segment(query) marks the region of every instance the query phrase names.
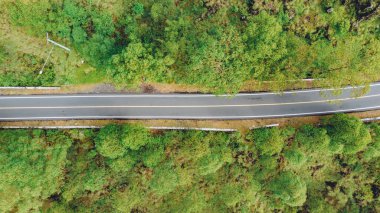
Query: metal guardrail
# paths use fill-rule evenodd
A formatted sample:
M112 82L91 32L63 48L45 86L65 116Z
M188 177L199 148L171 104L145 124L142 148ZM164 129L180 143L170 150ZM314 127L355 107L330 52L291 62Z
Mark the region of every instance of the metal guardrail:
M39 90L58 90L62 87L0 87L0 90L10 89L21 90L25 89L30 90L38 89Z
M250 130L254 129L265 128L277 127L280 125L278 124L270 124L268 125L251 127L249 128Z
M0 126L0 129L97 129L102 128L101 126Z
M364 122L367 122L376 121L380 120L380 117L377 117L373 118L366 118L360 119Z
M102 128L102 126L0 126L0 129L97 129ZM153 126L151 127L147 127L148 129L159 130L192 130L211 131L231 132L238 131L235 129L213 128L202 128L182 127L167 127Z
M207 131L211 131L228 132L233 132L237 131L237 129L233 129L217 128L201 128L185 127L147 127L147 128L155 130L196 130Z

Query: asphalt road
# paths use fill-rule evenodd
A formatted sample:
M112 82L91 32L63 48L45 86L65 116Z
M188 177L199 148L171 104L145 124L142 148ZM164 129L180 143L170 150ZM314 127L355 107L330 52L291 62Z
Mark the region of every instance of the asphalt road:
M330 114L344 112L364 111L380 109L380 83L371 84L370 92L356 99L352 95L354 89L350 87L344 88L342 94L337 96L332 95L333 90L304 90L284 92L283 94L267 93L238 94L234 97L194 94L87 94L63 95L39 95L17 96L0 96L0 121L27 120L58 120L81 119L245 119L300 116L311 115Z

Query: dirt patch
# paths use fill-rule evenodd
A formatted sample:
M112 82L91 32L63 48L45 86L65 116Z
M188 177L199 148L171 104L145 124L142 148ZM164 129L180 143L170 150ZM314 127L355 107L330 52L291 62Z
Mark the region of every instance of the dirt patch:
M61 94L94 93L141 93L140 91L136 89L126 90L120 90L116 89L112 84L103 83L105 84L87 84L73 85L69 85L61 86L60 89L0 89L0 95L23 95L44 94Z
M113 85L109 84L97 84L97 86L96 84L92 90L93 92L98 93L113 93L117 91L116 89Z
M131 123L137 123L146 126L186 127L203 128L220 128L237 129L244 133L250 128L255 127L259 127L271 124L278 124L281 126L290 126L297 127L304 124L314 124L320 122L322 118L327 117L328 116L312 116L302 117L282 118L264 119L242 120L78 120L56 121L33 121L11 122L0 122L0 126L28 126L32 127L43 126L103 126L112 123L122 124ZM354 113L348 113L359 118L380 117L380 110L375 110L373 111Z
M291 83L287 83L286 85L282 84L278 84L278 82L269 81L261 82L252 80L246 82L243 86L240 92L252 92L275 91L282 91L287 90L302 89L320 87L320 84L315 81L309 80L307 81L303 80L295 81L291 81ZM142 84L146 87L148 86L156 93L213 93L209 89L198 86L181 84L176 84L154 83Z
M139 87L122 89L116 87L110 83L95 83L91 84L64 85L58 90L46 90L48 89L40 90L4 89L0 89L0 95L17 95L40 94L63 94L86 93L136 93L157 94L161 93L165 94L172 93L213 93L210 90L192 85L175 84L153 83L142 83ZM268 81L263 82L255 81L248 81L242 88L240 92L244 93L255 92L263 92L272 91L281 93L282 91L302 89L323 88L322 82L309 80L300 80L298 81L292 81L282 85L278 85L278 82ZM359 95L368 90L363 90Z
M175 84L151 83L142 83L138 88L120 89L116 88L115 86L109 83L101 83L99 84L89 84L67 85L63 86L58 90L51 90L45 89L41 90L37 89L33 90L9 89L0 89L0 94L7 95L15 95L48 94L62 94L85 93L144 93L148 94L157 93L155 94L162 93L212 93L212 91L199 87L191 85ZM302 81L296 82L290 84L286 87L277 88L273 89L272 85L276 84L276 82L256 82L250 81L243 88L240 92L252 92L275 91L279 91L299 89L305 89L319 87L318 83L306 82Z

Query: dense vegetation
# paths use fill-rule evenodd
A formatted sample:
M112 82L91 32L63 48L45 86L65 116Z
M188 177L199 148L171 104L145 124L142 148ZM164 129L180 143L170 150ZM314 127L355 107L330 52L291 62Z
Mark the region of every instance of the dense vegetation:
M172 212L272 212L277 209L286 212L380 212L380 126L376 124L365 125L358 119L344 115L336 115L326 120L319 126L306 125L299 128L273 128L253 130L243 137L238 133L220 133L188 131L149 131L139 126L129 125L109 125L99 130L0 130L0 212L9 212Z
M293 0L289 1L241 0L203 0L187 1L157 0L153 1L123 0L90 1L82 0L46 0L32 1L8 0L6 4L7 17L13 25L27 29L32 35L43 37L47 31L56 39L75 48L88 63L95 67L112 82L120 86L134 86L144 82L180 83L195 85L217 92L237 92L246 81L253 80L275 80L281 82L274 85L287 85L286 81L305 78L321 78L325 86L339 86L343 84L358 84L378 80L378 71L380 67L380 41L379 14L380 2L369 0L317 0L313 1ZM41 81L43 85L51 82Z

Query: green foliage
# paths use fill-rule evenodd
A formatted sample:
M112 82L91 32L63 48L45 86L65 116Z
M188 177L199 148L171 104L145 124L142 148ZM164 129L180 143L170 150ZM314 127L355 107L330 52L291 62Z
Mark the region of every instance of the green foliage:
M204 175L214 173L223 166L227 163L231 163L233 159L232 158L231 148L227 147L229 141L224 138L223 135L219 134L220 135L214 135L213 139L209 142L210 150L210 154L205 155L202 157L198 159L198 165L199 174Z
M218 153L216 153L211 155L205 156L199 160L198 167L199 167L199 171L201 175L205 175L209 174L214 173L224 165L226 158L227 158L228 160L229 156L224 156L222 153L222 156L219 156Z
M141 150L142 162L148 167L153 168L156 166L165 159L165 152L164 141L160 140L156 140L158 141L152 141L152 143L151 143L143 149Z
M146 75L154 72L155 64L155 60L153 60L153 56L150 54L148 49L144 47L142 43L138 42L139 43L132 43L128 45L124 51L120 54L113 57L112 62L115 68L109 70L110 74L119 84L123 85L134 85L142 79Z
M3 47L0 43L0 65L2 65L6 58L7 54L6 55L6 51L4 47L4 45Z
M348 84L357 85L378 80L380 64L379 33L376 1L309 1L305 2L297 0L289 1L238 1L234 0L218 1L213 0L182 2L164 0L150 1L84 1L76 0L54 1L28 1L12 0L4 3L6 14L4 18L12 24L12 31L16 25L33 35L42 37L47 31L55 39L75 49L85 61L108 76L107 82L111 82L120 87L136 87L145 82L176 83L191 85L216 93L236 93L251 82L278 81L268 89L281 90L289 85L289 80L308 78L318 78L322 87L337 87ZM26 78L32 78L26 73Z
M276 173L278 166L277 158L273 156L265 155L261 155L263 156L260 156L257 163L258 163L257 167L253 168L255 169L255 173L256 179L262 182L269 179L270 178Z
M54 70L53 70L49 67L46 68L48 69L44 69L44 74L42 75L37 75L36 77L36 72L31 72L27 74L20 75L16 73L10 72L5 73L0 75L0 85L3 86L55 86L54 82L55 80L55 75Z
M208 206L206 199L207 199L205 193L202 191L193 187L188 188L190 189L184 189L180 191L180 193L169 195L169 200L168 198L167 203L164 204L161 209L164 211L171 212L180 212L193 213L202 212L206 210Z
M380 157L380 126L375 124L369 125L371 133L372 137L372 142L369 144L368 145L366 150L364 150L363 157L365 161L369 161L376 158Z
M357 118L351 117L347 115L343 114L337 114L332 117L328 120L326 122L328 134L330 135L331 139L331 149L335 152L340 153L338 152L342 152L345 154L354 154L365 149L367 144L371 142L371 136L368 128Z
M373 192L370 185L368 184L360 187L360 188L357 192L355 196L355 197L359 202L363 204L367 204L372 202L374 198Z
M306 192L307 190L305 182L299 177L290 172L284 172L282 173L281 173L271 181L269 185L269 189L273 194L274 198L279 198L282 202L290 206L302 206L306 200Z
M106 157L108 157L112 159L123 156L126 151L122 143L122 127L117 125L108 125L101 129L99 133L95 139L96 148L99 153Z
M373 144L372 144L365 150L363 154L363 158L367 161L371 161L369 160L376 158L380 156L380 143L378 142Z
M112 124L101 129L98 135L95 140L96 147L100 154L106 157L113 159L120 157L124 155L128 149L133 150L137 150L149 142L149 136L148 131L144 128L140 126L136 126L128 125L121 126Z
M323 128L317 128L311 125L305 125L301 127L300 128L296 135L295 140L302 147L309 152L321 151L322 152L327 150L330 142L330 138L327 133L327 130Z
M290 166L291 167L296 168L301 166L306 162L307 158L304 153L299 150L289 150L284 153L284 155Z
M135 3L132 9L133 12L137 15L143 15L144 13L144 5L140 3Z
M48 132L48 134L40 130L28 131L30 130L19 130L15 131L7 130L0 130L0 170L1 174L0 181L0 211L7 212L17 209L21 212L28 212L32 210L37 210L42 206L43 202L53 194L58 193L64 181L64 169L67 162L66 157L67 153L72 141L65 135L61 132Z
M0 71L0 85L3 86L54 86L56 75L55 71L49 62L44 69L44 74L40 75L38 74L42 67L45 60L32 54L26 54L16 55L8 53L5 48L2 50L0 45L0 68L3 72ZM14 62L23 65L19 68L24 70L23 74L17 71L12 71L10 68ZM4 54L1 62L2 52Z
M154 3L151 7L150 11L150 15L154 21L159 22L157 21L162 21L165 17L165 11L166 9L162 3Z
M379 175L379 124L366 125L356 118L339 115L330 118L321 126L306 125L298 128L270 128L252 130L247 136L248 141L243 140L240 134L234 133L191 131L174 131L150 132L142 127L134 125L108 125L99 130L0 130L0 211L5 212L17 211L22 212L127 212L135 211L158 212L296 212L300 211L315 212L356 212L360 210L376 213L378 203ZM360 138L360 129L364 127L370 132L369 143L352 145L349 137ZM331 149L331 143L343 144L341 153Z
M120 158L118 158L109 162L110 166L110 167L114 172L119 173L124 173L129 171L133 168L136 163L136 158L137 157L128 155Z
M188 53L190 56L190 62L187 68L189 74L189 78L194 79L196 84L209 85L215 92L224 93L222 92L236 93L243 83L249 73L250 68L247 63L244 53L244 45L243 41L239 35L236 28L230 26L222 28L213 28L208 32L197 36L192 46L188 46ZM218 72L218 76L214 74Z
M13 24L21 26L25 26L30 27L29 32L36 35L46 33L46 24L48 21L47 11L52 9L49 1L45 0L40 1L36 2L30 2L26 4L19 0L11 2L9 6L10 14L10 20Z
M106 176L106 171L101 169L98 169L94 170L90 173L86 174L82 181L83 185L82 184L83 189L87 191L94 192L98 191L104 187L106 185L107 181L105 178Z
M250 141L254 143L261 155L273 155L279 153L282 149L284 145L284 140L282 136L281 135L281 131L276 127L272 128L268 128L256 129L250 132L247 137Z
M312 197L308 196L308 200L307 202L308 206L308 210L311 212L322 213L333 213L338 212L337 209L336 209L327 202L325 200L321 195L314 197L313 195Z
M125 147L130 149L133 150L137 150L149 142L150 139L148 130L145 128L141 126L131 125L124 125L123 127L123 131L121 136L122 138L122 143Z
M143 198L144 200L144 195L142 191L141 191L136 187L132 186L125 190L116 192L112 194L112 200L114 208L120 212L130 212Z
M261 12L258 16L255 16L250 19L247 28L243 37L247 46L249 50L248 53L250 62L253 66L252 72L254 77L260 80L268 80L271 76L275 74L283 68L281 64L284 57L287 53L286 44L286 34L287 33L283 32L281 24L272 16L265 12Z
M260 184L250 176L246 176L244 170L236 171L237 172L243 172L243 174L240 173L236 176L241 178L238 180L231 179L226 181L223 185L219 187L219 192L216 194L215 199L225 205L228 209L242 210L247 207L246 205L253 201L258 197L258 193L261 191ZM237 206L246 206L242 208L234 208ZM230 173L233 174L233 169L231 169Z
M177 173L176 172L171 164L172 163L166 163L155 169L152 179L150 183L150 186L155 193L162 196L167 194L173 191L177 186L179 182Z

